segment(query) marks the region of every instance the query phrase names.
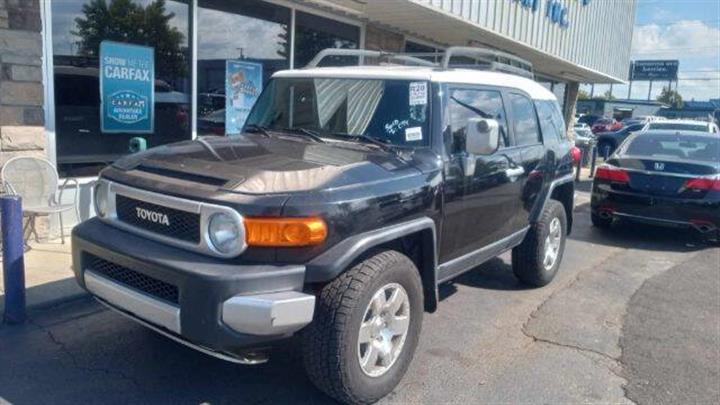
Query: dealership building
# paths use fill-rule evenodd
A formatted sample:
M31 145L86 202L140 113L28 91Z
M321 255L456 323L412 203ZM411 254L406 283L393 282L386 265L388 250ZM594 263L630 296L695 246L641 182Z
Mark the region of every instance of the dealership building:
M80 217L91 217L91 186L101 168L129 152L132 138L150 147L194 138L205 134L224 134L228 101L226 94L230 66L239 61L256 67L261 87L275 71L304 67L321 48L333 47L428 53L437 53L452 45L487 47L500 50L532 62L536 79L557 95L568 121L574 115L579 83L621 83L627 79L636 0L609 1L593 0L179 0L0 0L0 166L15 156L45 157L63 178L78 179ZM122 81L110 80L110 72L114 78L149 77L149 93L123 88ZM111 91L114 104L140 108L129 116L126 108L106 112L100 104ZM67 227L78 221L70 211L64 223ZM51 218L50 229L57 233L58 225Z

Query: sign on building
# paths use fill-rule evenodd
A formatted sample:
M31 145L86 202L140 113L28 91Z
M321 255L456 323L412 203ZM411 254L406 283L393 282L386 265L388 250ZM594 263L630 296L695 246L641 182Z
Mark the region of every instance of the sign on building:
M101 111L101 132L106 133L152 133L154 128L154 48L145 46L107 41L102 41L100 45L100 89Z
M630 80L647 80L670 81L676 81L678 72L679 64L679 60L642 60L640 61L634 61L631 66L631 73Z
M262 89L262 64L232 60L226 60L226 81L225 85L226 89L225 128L227 134L239 134L243 127L252 107L257 99Z

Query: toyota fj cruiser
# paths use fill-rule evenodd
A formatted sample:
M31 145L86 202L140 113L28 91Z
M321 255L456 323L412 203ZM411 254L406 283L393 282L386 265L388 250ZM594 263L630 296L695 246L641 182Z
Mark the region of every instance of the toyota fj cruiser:
M246 365L266 360L269 346L297 334L308 376L322 391L343 402L368 403L385 396L399 383L411 362L419 340L424 311L436 310L439 285L506 251L512 250L512 269L520 281L537 287L549 283L557 272L572 223L573 194L571 146L555 95L533 81L531 67L512 56L473 48L450 48L439 65L409 56L366 51L325 50L305 69L276 72L254 105L241 136L209 137L154 148L128 156L104 169L94 190L96 217L78 225L73 232L74 271L79 284L107 306L168 337L207 354ZM316 67L328 58L333 62L345 57L359 58L358 66ZM473 66L458 67L450 62L459 56Z

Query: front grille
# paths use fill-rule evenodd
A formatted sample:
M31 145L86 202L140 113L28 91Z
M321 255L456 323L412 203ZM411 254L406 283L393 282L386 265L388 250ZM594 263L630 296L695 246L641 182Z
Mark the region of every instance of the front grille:
M131 288L142 292L171 304L179 305L179 297L178 288L171 284L156 279L125 267L105 260L95 256L89 255L86 258L86 269L90 270L112 280Z
M118 194L116 197L116 211L118 220L138 228L144 229L155 233L193 243L199 243L200 239L200 215L198 214L166 207L130 198ZM144 210L144 217L139 214L140 210Z

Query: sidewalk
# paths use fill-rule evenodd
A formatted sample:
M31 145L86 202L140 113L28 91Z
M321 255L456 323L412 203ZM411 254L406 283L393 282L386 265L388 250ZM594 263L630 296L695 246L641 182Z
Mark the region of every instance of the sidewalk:
M69 239L62 245L59 239L40 243L31 243L31 249L25 253L25 267L26 303L28 308L48 306L82 296L84 292L75 281L71 267L72 263ZM0 314L4 308L4 281L0 276Z

